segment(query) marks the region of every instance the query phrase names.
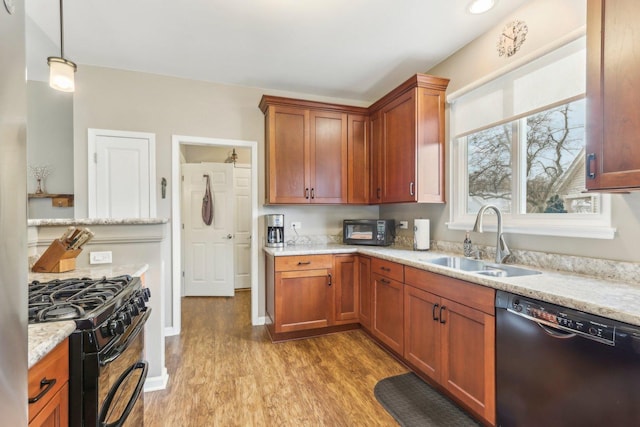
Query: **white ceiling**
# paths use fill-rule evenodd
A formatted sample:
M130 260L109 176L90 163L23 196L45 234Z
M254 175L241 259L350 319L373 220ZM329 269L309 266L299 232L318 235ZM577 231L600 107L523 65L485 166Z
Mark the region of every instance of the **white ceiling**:
M78 74L83 64L139 71L221 83L282 90L368 102L372 102L416 72L424 72L503 20L529 0L498 0L495 8L484 15L472 15L466 11L471 0L109 0L65 0L64 8L65 57L79 64ZM51 42L59 46L58 0L26 0L27 15L47 36ZM42 56L60 56L58 50Z

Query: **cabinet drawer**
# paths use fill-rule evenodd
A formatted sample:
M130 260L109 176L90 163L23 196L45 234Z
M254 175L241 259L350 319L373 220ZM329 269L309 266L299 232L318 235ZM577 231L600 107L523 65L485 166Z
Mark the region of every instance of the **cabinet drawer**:
M35 402L28 405L29 409L29 420L31 421L47 404L67 382L69 377L69 358L68 339L67 338L28 371L28 395L29 399L34 398L43 392L47 386L41 387L41 382L55 379L55 383L51 387L42 397Z
M327 268L332 268L333 264L333 255L320 255L298 256L275 257L275 271L284 271L309 270Z
M449 277L443 275L422 270L411 267L406 267L406 273L405 284L409 285L454 301L467 306L484 312L491 315L495 315L495 290L484 286Z
M372 258L371 265L371 272L379 274L383 276L400 282L404 282L404 265L384 260L377 258Z

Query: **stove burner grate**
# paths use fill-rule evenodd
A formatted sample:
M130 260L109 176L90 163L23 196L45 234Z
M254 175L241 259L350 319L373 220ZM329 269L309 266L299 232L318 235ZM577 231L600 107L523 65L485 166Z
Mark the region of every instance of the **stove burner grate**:
M77 305L68 303L60 303L58 304L54 304L39 311L36 316L37 321L66 320L84 316L85 310L81 307Z

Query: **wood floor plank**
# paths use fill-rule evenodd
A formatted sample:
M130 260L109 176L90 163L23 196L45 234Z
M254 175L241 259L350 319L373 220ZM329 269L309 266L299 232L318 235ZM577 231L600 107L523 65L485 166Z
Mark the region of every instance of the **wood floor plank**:
M182 335L166 338L166 362L170 377L167 390L145 393L145 427L193 426L283 427L318 426L396 426L395 422L378 403L373 394L373 388L378 381L386 377L407 372L406 368L378 346L360 329L320 337L272 344L264 326L250 326L250 291L238 291L235 297L189 297L182 300Z

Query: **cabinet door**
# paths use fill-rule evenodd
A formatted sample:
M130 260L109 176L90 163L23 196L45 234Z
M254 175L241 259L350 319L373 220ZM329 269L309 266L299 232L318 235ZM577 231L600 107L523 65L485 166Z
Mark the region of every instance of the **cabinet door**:
M445 188L445 141L444 126L445 92L441 90L435 90L423 88L417 88L417 106L418 110L417 117L418 122L417 127L418 134L417 139L417 177L416 190L418 202L427 203L445 203Z
M310 142L310 199L310 203L347 203L347 193L348 169L347 161L348 157L347 134L347 114L312 110L309 114Z
M369 178L370 174L369 121L367 116L350 114L348 117L348 204L365 204L369 202L369 191L370 187Z
M380 119L381 113L376 111L370 118L371 140L371 148L370 152L371 164L370 193L369 199L371 204L377 204L382 203L382 160L383 156L382 149L382 120Z
M403 288L403 284L395 280L387 278L376 273L372 273L372 281L374 294L373 311L373 324L372 331L373 335L379 339L399 355L403 354L404 339L403 326L404 313L403 309L404 305L403 301L404 297Z
M587 164L586 188L590 190L636 188L640 188L640 105L637 94L640 89L640 42L637 19L640 15L640 3L636 0L619 0L606 2L602 0L589 0L587 8L587 128L586 160Z
M309 144L309 110L275 106L269 106L266 118L267 148L266 152L268 169L267 174L267 203L309 203L310 182Z
M68 426L69 424L68 416L69 404L69 397L68 382L65 382L63 386L52 397L34 418L29 422L29 427L55 427Z
M417 200L416 185L416 104L415 89L412 89L399 97L383 108L381 116L383 132L382 142L383 146L382 152L383 156L382 163L382 203L407 202L413 202Z
M357 255L336 255L334 258L334 269L335 277L333 281L334 299L334 324L358 323L358 318L359 279L358 270L359 264Z
M436 381L440 380L441 343L440 338L441 334L440 313L441 304L438 296L418 289L411 286L404 285L404 331L405 337L404 358L416 368Z
M358 314L359 321L365 329L370 330L372 323L372 313L373 291L371 279L371 259L363 256L358 256L357 263L357 270L358 280L360 287L359 289Z
M441 319L442 331L442 360L441 384L456 397L492 424L495 424L495 317L449 300L443 299L441 303L443 310Z
M333 295L331 269L320 269L316 270L286 271L275 273L275 333L287 332L325 327L331 324L331 316L333 309L332 299Z

